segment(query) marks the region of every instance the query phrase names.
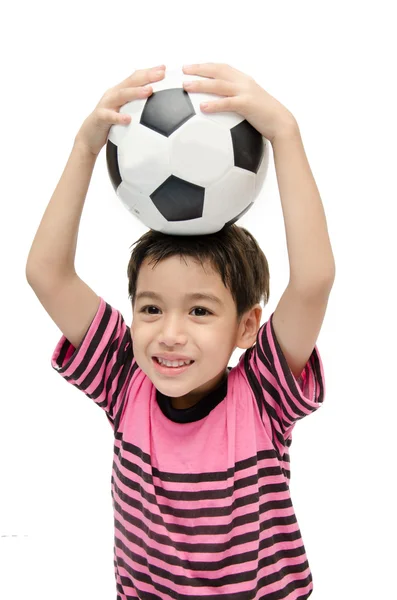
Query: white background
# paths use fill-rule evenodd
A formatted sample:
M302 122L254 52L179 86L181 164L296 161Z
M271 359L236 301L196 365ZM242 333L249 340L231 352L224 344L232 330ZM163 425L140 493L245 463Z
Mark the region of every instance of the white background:
M164 63L170 69L192 62L224 62L250 75L293 113L299 124L305 149L323 201L336 262L336 278L318 343L326 375L326 397L322 408L296 425L291 448L291 494L314 579L313 600L396 598L395 582L396 544L395 446L396 402L396 325L395 308L396 242L396 36L393 2L305 1L184 2L66 1L5 2L1 10L1 116L2 136L0 226L2 358L0 424L0 596L7 600L115 599L113 568L113 517L110 490L113 437L106 415L80 392L65 382L49 363L60 333L25 280L26 259L37 227L66 164L78 129L106 90L137 70ZM97 293L121 311L128 325L131 321L126 271L132 243L147 230L119 204L108 177L104 149L97 161L82 218L76 257L76 271ZM268 178L256 205L238 222L254 234L268 258L271 275L270 301L263 311L262 323L272 314L288 282L289 270L284 226L272 153ZM229 364L235 365L242 351L237 349Z

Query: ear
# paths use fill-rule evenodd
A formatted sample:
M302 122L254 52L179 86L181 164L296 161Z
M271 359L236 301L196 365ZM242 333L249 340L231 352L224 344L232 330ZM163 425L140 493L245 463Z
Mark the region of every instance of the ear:
M242 349L246 349L251 347L255 343L258 330L259 330L262 313L262 309L259 303L257 304L244 314L240 323L237 335L236 346Z

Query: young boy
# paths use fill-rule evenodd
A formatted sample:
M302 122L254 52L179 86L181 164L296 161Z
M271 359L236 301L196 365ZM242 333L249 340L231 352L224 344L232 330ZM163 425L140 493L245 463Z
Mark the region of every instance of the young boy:
M234 224L208 236L169 236L150 230L137 241L128 265L129 293L133 310L133 322L129 329L119 311L93 292L76 274L74 262L79 223L95 161L106 140L111 125L126 122L118 110L128 101L151 93L141 87L164 77L164 69L138 71L106 94L78 132L68 163L39 226L27 262L26 277L44 307L63 333L52 356L52 366L70 383L82 391L105 411L115 436L112 484L114 515L114 565L118 599L151 598L305 599L313 592L312 576L290 495L289 450L294 423L321 407L325 390L323 367L316 345L334 278L334 263L322 204L306 158L298 127L290 112L248 77L227 65L207 64L184 70L209 78L194 84L198 89L226 96L207 110L231 110L242 113L272 144L287 236L291 279L275 311L261 327L261 300L266 305L269 295L269 272L266 258L250 232ZM245 349L236 367L227 366L235 347Z

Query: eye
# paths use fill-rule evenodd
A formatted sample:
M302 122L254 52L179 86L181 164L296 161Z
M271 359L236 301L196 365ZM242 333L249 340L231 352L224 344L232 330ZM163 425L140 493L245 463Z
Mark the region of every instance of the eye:
M193 309L191 310L197 311L195 310L202 311L203 311L208 314L205 315L195 315L198 316L207 316L212 314L214 313L212 313L208 310L202 307L196 307Z
M146 313L146 309L151 308L155 308L153 309L158 310L157 307L151 306L153 305L149 305L147 306L146 306L142 308L141 308L139 312L142 313L148 314L150 313ZM151 313L149 314L153 314L155 313Z
M143 307L142 307L139 312L144 314L153 315L158 314L156 313L151 312L149 313L145 311L148 309L160 310L158 308L152 305L148 305ZM203 314L195 315L196 316L205 316L212 315L213 313L207 309L206 309L202 307L196 307L191 311L203 311L207 314Z

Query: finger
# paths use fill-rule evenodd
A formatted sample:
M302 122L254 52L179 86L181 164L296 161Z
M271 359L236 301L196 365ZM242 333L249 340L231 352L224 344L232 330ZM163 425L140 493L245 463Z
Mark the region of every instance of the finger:
M153 88L149 85L144 87L130 87L121 89L115 88L110 89L102 98L99 104L99 107L117 109L129 102L138 99L148 98L153 92Z
M230 112L234 112L238 113L240 104L237 100L237 97L232 98L228 97L221 100L209 102L201 103L200 108L203 112L207 113Z
M187 91L192 92L210 93L217 94L221 96L233 96L237 95L238 91L237 85L231 82L223 80L215 79L202 79L204 80L199 80L183 82L183 86Z
M237 70L226 64L220 63L203 63L205 64L183 65L183 72L186 74L192 74L212 78L218 78L227 80L231 80L236 79L239 74L242 75Z
M105 108L101 108L97 113L98 118L102 123L114 125L122 124L127 125L131 120L131 115L120 113L116 111Z
M127 87L136 86L143 86L151 82L157 81L162 79L165 75L165 65L160 66L147 69L138 70L121 82L115 86L115 89L122 89Z

